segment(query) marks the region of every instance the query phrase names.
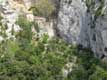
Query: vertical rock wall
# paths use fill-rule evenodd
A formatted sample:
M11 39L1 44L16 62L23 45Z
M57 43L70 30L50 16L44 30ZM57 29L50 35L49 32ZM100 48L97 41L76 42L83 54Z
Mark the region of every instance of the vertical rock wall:
M103 0L99 1L100 0L94 0L93 3L95 4L92 4L88 7L87 8L86 14L84 19L83 20L85 21L81 22L86 24L82 26L81 32L79 36L79 41L78 39L79 44L82 44L83 46L91 48L94 53L97 53L94 55L100 58L103 58L107 56L107 47L106 49L107 44L106 46L107 40L107 29L106 31L107 25L107 13L106 15L107 7L107 0ZM86 29L84 32L83 29L84 29L86 28Z
M82 19L85 13L86 8L84 4L83 5L81 0L61 0L60 3L60 9L59 13L58 22L57 28L59 32L57 32L60 36L61 37L71 43L71 42L75 43L78 39L79 33L80 35L80 30L82 26Z
M60 5L60 9L59 13L57 29L60 32L57 32L60 36L61 37L67 41L67 42L80 44L84 46L82 47L87 47L92 49L92 50L95 54L97 57L102 58L107 56L107 13L106 15L107 10L106 5L107 7L107 0L61 0Z

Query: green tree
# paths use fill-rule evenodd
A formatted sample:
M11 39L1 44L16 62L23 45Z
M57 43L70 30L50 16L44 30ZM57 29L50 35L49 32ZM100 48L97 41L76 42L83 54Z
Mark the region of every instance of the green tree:
M46 17L44 18L49 18L51 15L55 10L55 5L49 0L39 0L35 3L36 4L29 9L29 10L33 10L34 15L39 16Z

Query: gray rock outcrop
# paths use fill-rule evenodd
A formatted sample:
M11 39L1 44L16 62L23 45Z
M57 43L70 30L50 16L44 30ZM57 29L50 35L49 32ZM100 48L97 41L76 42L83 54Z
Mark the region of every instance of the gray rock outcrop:
M60 5L60 9L58 17L57 31L58 35L68 42L71 43L81 44L84 47L91 48L91 50L96 54L94 55L100 58L106 57L107 55L107 16L106 14L107 10L106 6L107 8L107 0L61 0Z
M72 41L73 43L76 42L80 33L80 30L82 26L82 19L85 13L86 9L85 5L83 4L82 3L80 0L61 0L60 4L60 8L58 20L57 28L59 32L58 32L61 37L67 41L71 43Z

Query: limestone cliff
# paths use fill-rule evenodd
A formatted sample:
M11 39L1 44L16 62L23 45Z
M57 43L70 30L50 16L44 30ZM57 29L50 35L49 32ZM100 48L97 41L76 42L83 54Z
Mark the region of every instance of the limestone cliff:
M107 0L61 0L60 5L59 15L58 18L57 31L60 31L56 33L60 34L58 35L70 43L75 43L80 44L84 47L86 47L91 48L94 53L97 53L94 55L100 58L103 58L107 56L107 29L106 31L107 27L107 14L106 16L107 8Z
M10 38L12 36L11 33L12 28L14 28L15 31L18 31L20 28L20 26L16 24L16 20L18 19L19 15L23 15L27 17L26 18L30 21L33 21L37 23L38 23L40 31L40 35L46 33L48 33L50 37L53 37L54 35L53 29L52 27L53 23L51 22L46 22L46 19L44 17L34 16L31 10L30 12L29 9L33 4L33 1L37 1L35 0L0 0L0 14L2 15L3 19L3 23L7 25L8 29L6 31L7 34Z
M6 22L9 28L10 28L14 27L16 30L17 25L15 23L16 19L17 19L19 14L22 12L24 12L25 13L28 20L35 20L39 23L40 22L42 22L39 24L42 24L42 29L43 29L47 30L48 34L53 36L53 27L55 27L56 33L57 34L65 40L70 43L79 44L83 46L84 47L89 48L96 54L94 55L100 58L103 58L107 56L107 0L51 0L55 5L57 9L56 12L56 16L58 12L58 17L56 21L57 25L53 26L49 22L49 24L44 21L44 18L39 17L37 16L33 16L32 12L29 12L28 10L34 2L31 1L37 1L35 0L0 0L0 10L3 15L4 19ZM7 30L8 35L9 33L11 29ZM45 30L41 30L42 33ZM38 17L40 21L39 21L37 21L38 19ZM40 20L42 19L43 21ZM21 1L23 2L20 2Z

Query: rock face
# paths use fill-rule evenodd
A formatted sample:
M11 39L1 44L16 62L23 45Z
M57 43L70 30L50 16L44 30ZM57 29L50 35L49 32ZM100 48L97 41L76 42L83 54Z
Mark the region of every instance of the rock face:
M23 15L27 17L25 18L30 21L36 21L34 22L38 23L39 28L40 32L39 34L41 35L45 33L49 34L49 36L50 38L54 36L53 25L52 21L50 22L46 22L46 19L44 22L43 18L44 19L46 18L35 16L33 15L32 11L27 10L33 5L33 1L37 1L35 0L0 0L0 14L2 14L3 20L2 20L5 25L6 23L8 30L7 28L6 33L9 38L14 36L11 35L11 31L14 29L15 32L20 30L20 26L16 24L17 18L18 20L19 15ZM0 39L1 40L2 40L1 36Z
M84 46L87 47L91 48L94 53L97 53L94 55L100 58L102 58L107 57L107 47L106 49L107 44L106 46L107 40L107 28L106 30L107 26L107 16L106 14L107 8L106 4L107 6L107 0L103 0L105 1L101 0L104 2L101 2L97 0L95 0L95 7L92 9L88 7L87 8L86 14L83 20L85 21L82 22L83 24L79 38L78 42ZM96 9L96 11L92 11L94 10ZM100 11L99 9L100 7Z
M0 8L0 12L3 18L2 22L4 23L2 24L6 24L8 29L6 31L8 37L12 36L11 33L12 28L14 28L15 31L19 30L19 26L15 24L16 20L18 17L19 10L18 9L16 10L13 9L11 5L12 0L10 0L10 4L8 1L9 0L3 0L0 4L1 10Z
M59 32L58 32L60 36L61 37L62 37L66 40L71 43L72 41L73 43L76 42L80 33L80 30L82 26L82 18L84 15L86 10L86 6L85 8L84 4L82 4L81 0L61 0L60 4L60 8L58 20L58 24L57 27Z
M57 34L65 40L70 43L73 43L80 44L84 47L87 47L92 49L92 51L96 54L94 55L100 58L103 58L107 56L107 16L106 14L107 10L106 6L107 4L107 0L90 0L91 2L91 3L86 1L90 1L88 0L61 0L60 5L59 18L58 16L57 32L58 30Z
M56 29L56 33L65 40L70 43L74 43L82 45L84 47L90 48L94 52L97 57L102 58L107 57L107 0L50 0L57 5L55 6L59 8L59 4L60 6L60 7L58 15L57 26L55 29ZM17 30L17 26L19 29L19 26L15 24L16 19L17 19L19 14L21 11L26 13L29 20L33 20L33 17L35 20L35 18L32 13L28 11L29 7L33 4L31 2L37 0L23 0L24 4L25 5L23 5L16 3L11 3L15 1L11 0L0 0L0 12L3 13L4 21L4 22L8 24L6 25L10 28L7 31L8 35L11 35L10 32L13 27ZM44 27L40 30L43 32L43 31L49 33L49 35L53 36L53 28L49 26L52 26L52 24L48 25L48 22L47 24L43 22L42 22L43 23L42 25L46 24L45 29L48 31L41 30L45 28ZM19 0L15 0L17 1ZM60 5L59 3L60 1ZM19 5L21 6L18 6Z

